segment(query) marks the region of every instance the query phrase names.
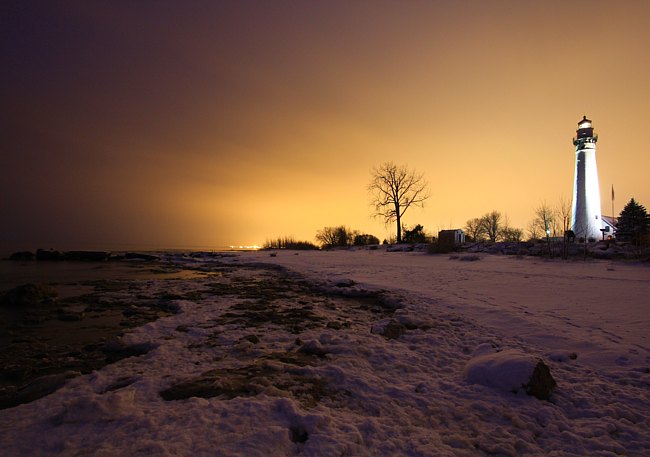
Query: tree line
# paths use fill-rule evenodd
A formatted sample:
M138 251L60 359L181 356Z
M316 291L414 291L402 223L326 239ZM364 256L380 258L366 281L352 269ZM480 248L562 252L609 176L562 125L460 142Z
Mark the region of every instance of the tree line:
M499 241L510 242L519 242L526 240L536 240L546 237L562 237L570 226L571 207L562 199L558 207L553 208L544 202L534 209L534 217L528 225L526 232L522 229L510 225L507 215L503 216L499 211L494 210L478 218L469 219L465 225L464 230L469 241L486 241L495 242Z
M418 224L409 229L403 223L403 217L410 207L422 207L431 196L424 175L404 166L399 166L390 161L371 169L371 179L367 189L369 193L372 216L382 219L386 225L395 224L395 243L425 243L432 239L425 234L423 225ZM464 229L468 242L490 241L521 242L525 237L529 240L547 239L565 237L571 226L571 203L567 200L561 197L556 207L543 202L534 209L534 216L527 226L527 234L523 229L511 226L507 216L496 210L485 213L483 216L467 220ZM650 221L646 209L632 198L619 215L616 236L622 241L630 241L638 244L647 243L650 226ZM315 238L321 248L374 245L379 243L379 239L373 235L358 232L341 225L325 227L317 232ZM318 249L318 246L308 241L298 241L290 237L281 237L265 242L264 248L287 249Z
M571 206L568 200L560 198L558 205L554 207L544 202L534 209L534 218L528 223L526 235L521 228L511 227L508 222L508 218L495 210L487 213L479 218L469 219L466 223L464 230L469 241L488 241L492 242L503 241L519 242L525 240L538 240L546 238L563 238L571 228ZM616 239L620 241L629 242L639 245L648 243L648 236L650 232L650 218L645 207L637 202L632 198L626 205L617 218L616 231Z
M380 243L379 239L374 235L363 233L357 230L352 230L343 225L339 226L327 227L317 231L315 238L318 244L315 244L310 241L300 241L291 236L281 237L268 240L261 246L265 249L288 249L299 250L322 249L328 249L338 247L362 246L377 245Z

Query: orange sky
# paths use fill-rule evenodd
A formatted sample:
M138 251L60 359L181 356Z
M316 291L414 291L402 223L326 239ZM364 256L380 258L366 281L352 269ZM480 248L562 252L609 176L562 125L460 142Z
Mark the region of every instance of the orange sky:
M524 229L542 200L555 206L561 195L571 198L575 155L571 141L583 113L593 120L599 138L597 154L604 214L611 214L610 189L616 187L616 213L632 197L650 206L649 157L644 136L650 116L650 2L523 2L519 1L399 2L77 2L17 2L1 14L0 47L3 57L0 200L2 244L25 247L212 247L237 244L261 244L268 238L287 234L313 241L317 229L341 224L385 238L394 230L371 218L367 188L371 167L389 160L423 171L431 186L431 197L424 209L409 209L403 223L424 225L431 234L443 228L464 226L466 220L496 209L507 215L511 224Z

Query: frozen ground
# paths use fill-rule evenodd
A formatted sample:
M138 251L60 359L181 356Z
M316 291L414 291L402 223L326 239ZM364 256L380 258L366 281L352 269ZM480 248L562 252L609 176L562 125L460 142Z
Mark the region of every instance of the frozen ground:
M603 262L551 262L538 259L486 256L475 262L423 254L359 251L355 252L244 253L232 258L174 259L185 264L218 272L214 276L180 280L146 279L149 290L174 293L183 312L142 326L125 336L121 344L146 344L154 349L142 356L125 359L86 376L77 377L53 394L36 401L0 412L0 447L5 455L242 455L393 455L472 456L477 455L650 456L650 344L648 340L650 276L649 266ZM539 357L547 363L558 385L548 402L536 399L510 385ZM391 320L405 325L390 339L370 330L384 329ZM307 278L260 266L258 262L279 264ZM490 375L495 366L509 372ZM481 381L485 373L496 378Z
M283 252L274 257L264 257L265 253L250 254L266 261L277 262L313 277L350 278L363 284L381 288L405 290L418 297L418 301L460 314L498 333L532 345L542 351L566 350L579 352L583 363L589 363L594 368L625 372L650 366L650 265L603 261L553 261L531 257L524 258L489 255L481 256L479 261L462 261L463 256L431 256L418 253L388 253L381 251L332 252L301 252L298 256Z

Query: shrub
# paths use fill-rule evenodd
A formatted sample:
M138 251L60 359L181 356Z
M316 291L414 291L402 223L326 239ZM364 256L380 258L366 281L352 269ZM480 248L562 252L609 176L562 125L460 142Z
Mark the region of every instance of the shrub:
M323 248L327 248L348 246L352 244L353 236L353 232L344 226L340 226L336 227L325 227L321 230L317 231L316 238Z
M290 236L286 236L284 237L280 237L271 240L267 240L264 244L262 248L265 249L280 249L303 250L316 250L319 248L312 243L308 241L299 241Z
M427 250L427 254L443 254L453 252L459 249L451 244L440 243L436 242L428 243Z
M357 234L354 238L353 242L354 246L360 246L375 245L379 244L379 239L373 235L369 234Z
M404 232L403 241L406 243L410 243L414 244L417 243L425 243L427 238L424 232L424 227L419 224L409 230L404 226Z

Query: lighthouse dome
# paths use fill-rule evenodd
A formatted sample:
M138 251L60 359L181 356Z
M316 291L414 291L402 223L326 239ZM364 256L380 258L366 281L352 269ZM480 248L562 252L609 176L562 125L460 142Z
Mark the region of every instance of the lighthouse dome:
M577 140L586 139L594 139L598 138L594 135L594 131L592 121L585 116L583 116L583 119L578 122L578 128L576 132L577 133L576 138Z
M578 122L578 127L579 129L590 128L592 127L592 122L591 120L586 118L586 115L583 115L583 119Z

